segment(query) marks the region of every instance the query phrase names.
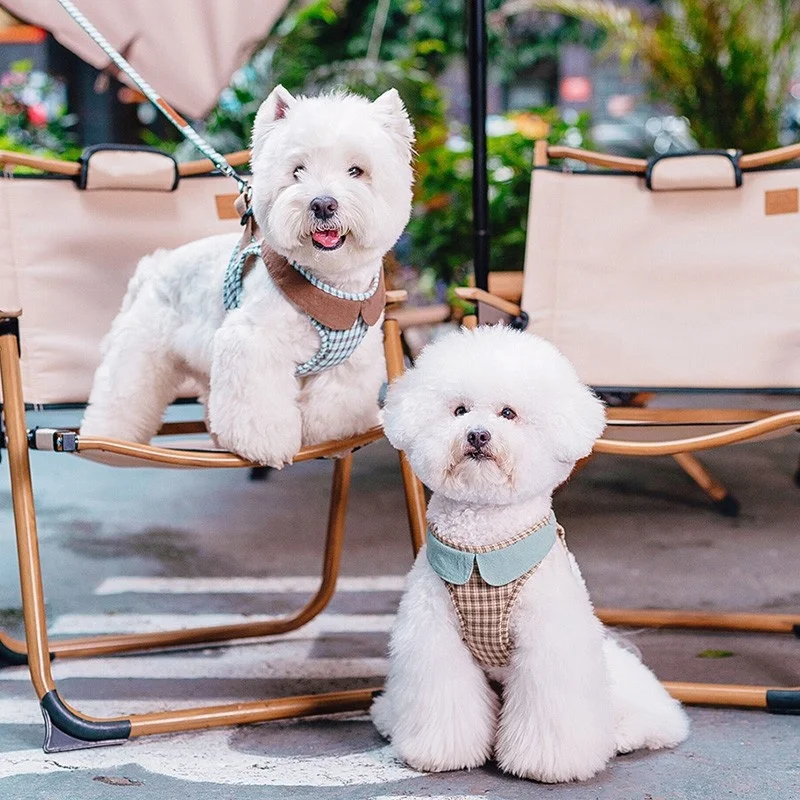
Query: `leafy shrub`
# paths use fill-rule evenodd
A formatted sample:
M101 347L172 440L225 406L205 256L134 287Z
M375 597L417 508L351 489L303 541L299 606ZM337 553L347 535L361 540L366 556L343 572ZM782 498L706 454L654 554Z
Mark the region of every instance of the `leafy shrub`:
M460 137L452 137L447 141L422 152L417 163L417 201L408 229L408 260L421 271L431 273L440 284L462 283L471 270L473 246L472 221L472 144ZM527 213L534 140L545 137L553 144L565 141L573 145L585 144L588 116L584 114L567 123L554 108L512 114L489 123L487 144L490 211L491 270L517 270L522 268L526 235Z

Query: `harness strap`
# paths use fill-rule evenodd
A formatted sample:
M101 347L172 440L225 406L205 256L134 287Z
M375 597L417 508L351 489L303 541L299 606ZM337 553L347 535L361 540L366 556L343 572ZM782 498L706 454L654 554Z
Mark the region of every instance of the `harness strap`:
M235 247L228 264L223 283L223 300L226 310L230 311L239 307L242 301L244 276L258 257L262 259L274 284L294 306L305 313L318 335L320 343L318 351L307 361L297 366L294 374L301 376L315 374L338 365L347 360L363 340L370 326L377 322L385 304L385 286L382 268L376 275L369 289L362 293L350 293L326 284L304 268L292 263L252 237L250 230L257 230L256 223L245 220L246 233Z

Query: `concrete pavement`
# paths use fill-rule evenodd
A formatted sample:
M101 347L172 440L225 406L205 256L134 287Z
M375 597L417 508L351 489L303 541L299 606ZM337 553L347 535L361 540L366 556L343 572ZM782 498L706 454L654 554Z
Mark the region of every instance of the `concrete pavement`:
M46 756L41 751L42 723L24 668L0 671L0 798L11 800L119 798L345 798L448 797L644 800L694 798L737 798L781 800L800 797L800 718L745 711L692 709L692 738L673 752L639 753L616 759L605 773L582 785L544 786L508 778L491 766L470 772L418 775L400 764L364 717L289 722L136 740L120 747ZM67 456L33 453L50 629L69 634L189 625L250 615L284 613L300 605L318 570L330 466L323 462L298 465L257 484L248 482L243 471L112 470ZM742 501L742 515L733 521L718 515L670 459L596 459L558 496L556 508L597 605L747 609L795 612L800 604L800 492L791 481L800 441L791 437L714 452L703 458ZM384 442L356 453L343 570L346 580L321 621L299 635L276 642L157 655L55 662L54 671L62 696L80 710L100 715L343 687L378 686L385 671L388 629L411 558L395 455ZM787 636L640 631L628 635L663 679L800 684L800 642ZM19 601L14 560L7 469L4 464L0 486L0 612L4 627L19 630ZM731 653L725 658L698 658L711 650Z

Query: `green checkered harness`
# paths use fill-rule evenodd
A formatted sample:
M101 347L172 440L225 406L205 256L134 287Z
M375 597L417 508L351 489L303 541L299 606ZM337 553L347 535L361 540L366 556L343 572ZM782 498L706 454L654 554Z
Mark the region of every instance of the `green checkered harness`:
M320 344L318 352L304 363L297 366L295 372L298 377L317 374L340 364L347 360L363 340L369 327L360 315L350 329L337 330L324 325L309 315L308 319L319 335ZM223 300L226 311L230 311L240 307L243 293L243 277L245 265L250 257L261 258L261 243L254 240L244 248L238 242L228 263L223 285ZM369 289L365 292L355 293L346 292L323 282L303 267L292 262L291 266L315 287L328 294L341 299L363 302L372 297L378 288L380 281L380 273L376 274Z

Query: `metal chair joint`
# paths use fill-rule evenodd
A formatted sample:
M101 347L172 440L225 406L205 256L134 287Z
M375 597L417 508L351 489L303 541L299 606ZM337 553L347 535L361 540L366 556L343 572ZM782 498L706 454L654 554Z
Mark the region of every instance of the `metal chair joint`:
M28 440L29 448L35 450L44 450L58 452L77 452L78 448L78 436L76 432L68 429L57 429L38 426L28 431Z

